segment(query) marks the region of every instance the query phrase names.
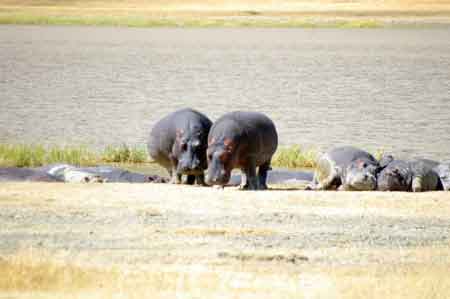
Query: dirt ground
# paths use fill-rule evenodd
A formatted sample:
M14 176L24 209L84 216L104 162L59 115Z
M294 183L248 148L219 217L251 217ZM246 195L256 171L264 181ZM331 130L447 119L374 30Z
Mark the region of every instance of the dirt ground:
M100 285L111 294L117 285L121 286L123 298L140 298L139 290L152 291L156 298L189 298L259 298L262 294L269 298L268 287L275 298L376 298L388 292L391 298L423 298L423 290L434 295L428 298L448 298L450 292L450 192L410 193L348 192L319 192L295 190L272 185L272 190L255 192L237 190L233 187L218 189L203 187L156 184L79 184L45 183L2 183L0 187L0 263L6 273L0 274L0 294L14 298L36 298L34 291L47 285L42 291L45 298L60 291L67 295L90 289L99 290L98 281L106 280ZM56 277L54 268L44 271L29 267L38 256L41 263L43 255L45 264L70 266L92 274L92 270L110 273L96 275L84 285L72 288L77 279L72 272L63 271L68 280L61 282ZM38 275L36 280L24 285L16 275ZM142 273L133 279L128 273ZM380 285L384 286L376 292L372 290Z

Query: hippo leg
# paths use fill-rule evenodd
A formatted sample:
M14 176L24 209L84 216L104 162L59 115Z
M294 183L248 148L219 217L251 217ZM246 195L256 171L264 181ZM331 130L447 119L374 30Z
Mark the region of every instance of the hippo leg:
M187 174L185 183L189 185L193 185L195 182L195 175L188 175Z
M170 172L171 178L169 183L174 184L181 184L182 182L182 176L181 174L177 174L176 168L173 168Z
M202 186L206 186L205 180L205 176L204 174L200 174L200 175L195 176L196 182L196 184Z
M417 176L413 178L412 183L412 191L415 192L420 192L424 191L423 189L422 182L422 178Z
M266 182L267 182L267 174L269 169L270 171L270 161L268 161L260 166L258 170L259 189L261 190L265 190L268 189Z
M257 175L256 174L256 162L254 158L249 158L249 162L246 168L245 167L246 184L245 184L243 189L250 190L256 190L260 189L259 186L259 179Z
M241 173L241 178L240 189L247 189L248 185L247 181L247 177L245 173L245 169L241 169L242 175Z
M319 183L316 177L313 179L313 183L308 185L305 190L318 190L316 191L325 190L336 190L337 186L340 185L336 182L340 179L339 178L336 173L331 173L328 177L324 179ZM339 190L345 190L345 187L343 187Z
M182 182L182 175L177 173L177 170L178 162L174 157L170 156L171 166L171 168L169 172L171 176L170 183L173 184L181 184Z

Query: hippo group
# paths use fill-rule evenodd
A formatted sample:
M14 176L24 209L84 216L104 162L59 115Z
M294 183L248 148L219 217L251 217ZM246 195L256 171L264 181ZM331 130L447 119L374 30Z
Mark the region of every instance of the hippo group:
M254 112L237 111L225 114L213 123L203 113L190 109L183 109L172 113L158 121L151 131L148 144L148 152L153 159L167 170L171 178L171 183L182 184L182 175L188 176L184 183L189 184L197 183L203 185L213 185L224 186L229 184L232 170L237 168L242 170L241 183L242 189L255 190L262 190L267 189L267 173L270 168L271 159L277 148L278 142L278 135L274 124L271 119L262 113ZM206 180L203 179L206 170Z
M379 160L364 150L351 146L342 146L333 148L321 156L313 173L301 171L271 170L271 160L278 147L278 134L274 122L267 116L259 112L237 111L226 113L213 122L203 113L189 108L185 108L166 115L153 126L150 133L147 146L150 157L168 171L169 179L155 175L150 176L108 166L80 167L64 164L53 164L33 169L15 168L0 168L0 181L85 182L111 182L193 184L215 186L239 186L244 190L268 190L267 184L307 183L305 190L380 191L405 191L418 192L440 190L450 191L450 161L442 162L419 158L408 161L397 159L390 155L385 155ZM235 169L241 170L240 176L231 172Z
M450 163L441 163L428 159L418 158L408 161L396 159L391 155L385 155L378 161L369 153L357 148L349 146L335 148L324 154L319 160L316 168L314 174L313 182L307 186L306 190L328 190L379 191L402 191L419 192L444 190L448 191L450 188L449 180L450 168Z
M236 111L224 114L213 123L203 113L190 109L184 109L171 113L155 124L151 132L147 150L153 159L167 169L173 183L193 184L196 179L197 184L222 186L239 184L242 190L267 190L267 180L283 183L303 175L299 172L287 172L282 174L278 171L271 172L270 162L278 146L278 135L274 122L264 114L256 112ZM412 161L397 160L391 155L385 155L379 161L368 152L351 146L340 146L332 149L321 156L310 182L306 187L307 190L380 191L415 191L450 190L450 163L440 163L425 159L416 159ZM241 176L232 176L232 169L241 169ZM187 175L187 179L182 183L181 175Z

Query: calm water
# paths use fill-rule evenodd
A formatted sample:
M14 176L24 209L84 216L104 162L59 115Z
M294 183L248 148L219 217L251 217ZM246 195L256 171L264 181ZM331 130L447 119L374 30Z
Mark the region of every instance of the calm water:
M108 144L144 144L151 125L165 114L179 108L189 106L203 111L214 120L225 112L238 109L255 110L267 113L276 123L282 144L300 144L325 150L335 145L352 144L371 150L382 148L402 156L420 155L438 159L450 158L450 29L417 30L241 29L143 29L75 27L32 27L0 26L0 142L59 144L84 144L98 149Z

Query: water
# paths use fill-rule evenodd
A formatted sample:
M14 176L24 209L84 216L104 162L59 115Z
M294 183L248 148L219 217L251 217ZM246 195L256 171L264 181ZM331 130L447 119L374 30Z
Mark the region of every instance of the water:
M66 145L83 144L93 148L101 148L109 144L145 144L150 127L162 116L176 109L188 106L201 110L214 120L225 112L239 109L260 111L269 115L277 125L281 144L299 144L324 150L337 145L351 144L370 150L384 149L399 156L421 156L438 159L450 159L450 29L376 30L302 29L137 29L121 28L0 26L0 142L16 143L21 142Z

